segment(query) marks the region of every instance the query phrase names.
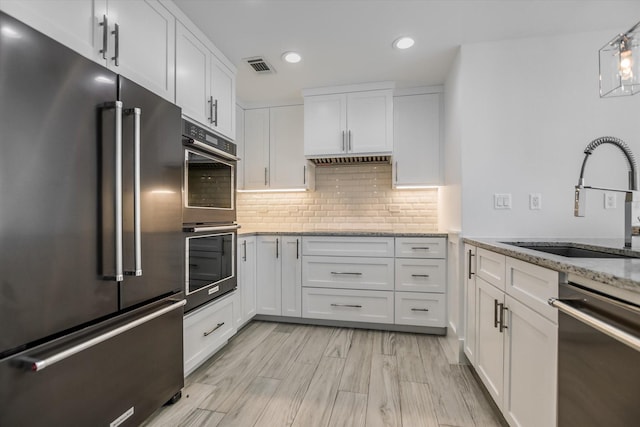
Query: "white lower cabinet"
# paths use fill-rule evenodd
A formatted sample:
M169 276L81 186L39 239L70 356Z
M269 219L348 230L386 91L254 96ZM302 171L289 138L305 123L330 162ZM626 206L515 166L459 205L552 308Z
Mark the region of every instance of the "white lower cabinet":
M445 294L433 293L411 292L397 292L395 295L395 323L402 325L411 325L433 327L446 327L446 301Z
M467 305L473 304L473 308L467 307L467 327L465 339L465 355L473 354L470 359L482 381L510 426L521 427L556 426L557 368L558 334L557 315L547 309L545 301L552 297L557 297L559 276L557 272L486 250L467 245L466 287L467 293L476 289L473 297L466 296ZM482 266L473 261L482 262Z
M369 291L346 289L305 288L303 290L303 317L307 318L364 322L377 323L394 323L394 295L392 291Z
M475 267L476 247L465 243L465 265L464 272L465 314L464 318L465 326L465 336L463 348L464 353L473 366L476 364L475 356L476 352L476 325L477 321L476 312L476 280Z
M347 289L384 290L394 290L394 267L393 258L347 257L317 256L305 256L303 263L303 282L305 286Z
M442 259L412 259L414 258L401 259L395 258L395 287L396 291L418 292L429 292L444 293L446 290L446 260Z
M291 236L274 235L270 236L257 236L257 314L301 317L301 240L299 236Z
M236 317L236 326L239 328L252 319L256 313L256 236L250 236L248 237L238 237L237 242L238 251L237 255L238 301L235 307Z
M184 373L185 377L199 366L223 346L237 331L234 321L234 304L237 304L237 294L234 292L186 314L184 318Z

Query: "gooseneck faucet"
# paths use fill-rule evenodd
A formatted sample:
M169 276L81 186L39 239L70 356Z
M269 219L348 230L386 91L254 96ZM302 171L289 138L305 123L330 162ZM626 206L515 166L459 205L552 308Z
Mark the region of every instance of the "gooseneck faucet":
M632 225L634 196L638 189L637 165L633 154L627 144L623 141L614 137L605 136L596 139L590 142L584 150L585 156L582 165L578 183L575 187L574 216L579 217L584 217L586 208L586 189L592 189L619 192L625 192L625 221L624 225L625 247L632 248L632 237L639 234L634 231ZM584 185L584 176L586 164L589 157L597 147L605 143L614 145L622 151L628 163L629 169L629 190L611 189Z

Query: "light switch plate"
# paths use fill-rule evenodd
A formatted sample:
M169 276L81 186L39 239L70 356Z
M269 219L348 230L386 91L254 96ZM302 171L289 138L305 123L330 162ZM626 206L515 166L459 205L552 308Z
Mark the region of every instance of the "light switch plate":
M604 195L604 208L607 209L615 209L617 205L617 203L616 194L611 192L605 192Z
M494 196L494 209L511 209L511 194L509 193L495 193Z
M541 194L539 193L530 193L529 196L529 206L530 210L540 210L542 207L542 203Z

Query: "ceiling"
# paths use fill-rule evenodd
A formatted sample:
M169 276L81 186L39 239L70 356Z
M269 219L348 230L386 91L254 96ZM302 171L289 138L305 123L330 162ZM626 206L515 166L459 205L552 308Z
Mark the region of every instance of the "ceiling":
M178 7L206 34L237 68L237 98L244 105L275 104L301 101L301 89L306 88L379 81L395 81L398 88L443 84L458 47L462 44L603 30L612 30L611 37L628 29L640 19L640 1L594 0L174 0ZM276 70L275 74L257 75L242 59L262 55ZM392 49L392 42L401 35L411 35L416 41L414 48L403 51ZM283 53L292 50L299 52L303 58L299 64L287 64L280 58Z

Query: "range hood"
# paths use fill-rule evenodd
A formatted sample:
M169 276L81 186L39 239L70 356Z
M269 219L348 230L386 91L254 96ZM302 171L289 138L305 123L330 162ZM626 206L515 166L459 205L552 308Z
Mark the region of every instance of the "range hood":
M349 156L341 156L314 158L306 158L317 166L347 165L356 164L387 163L391 163L391 154L387 155L371 155Z

